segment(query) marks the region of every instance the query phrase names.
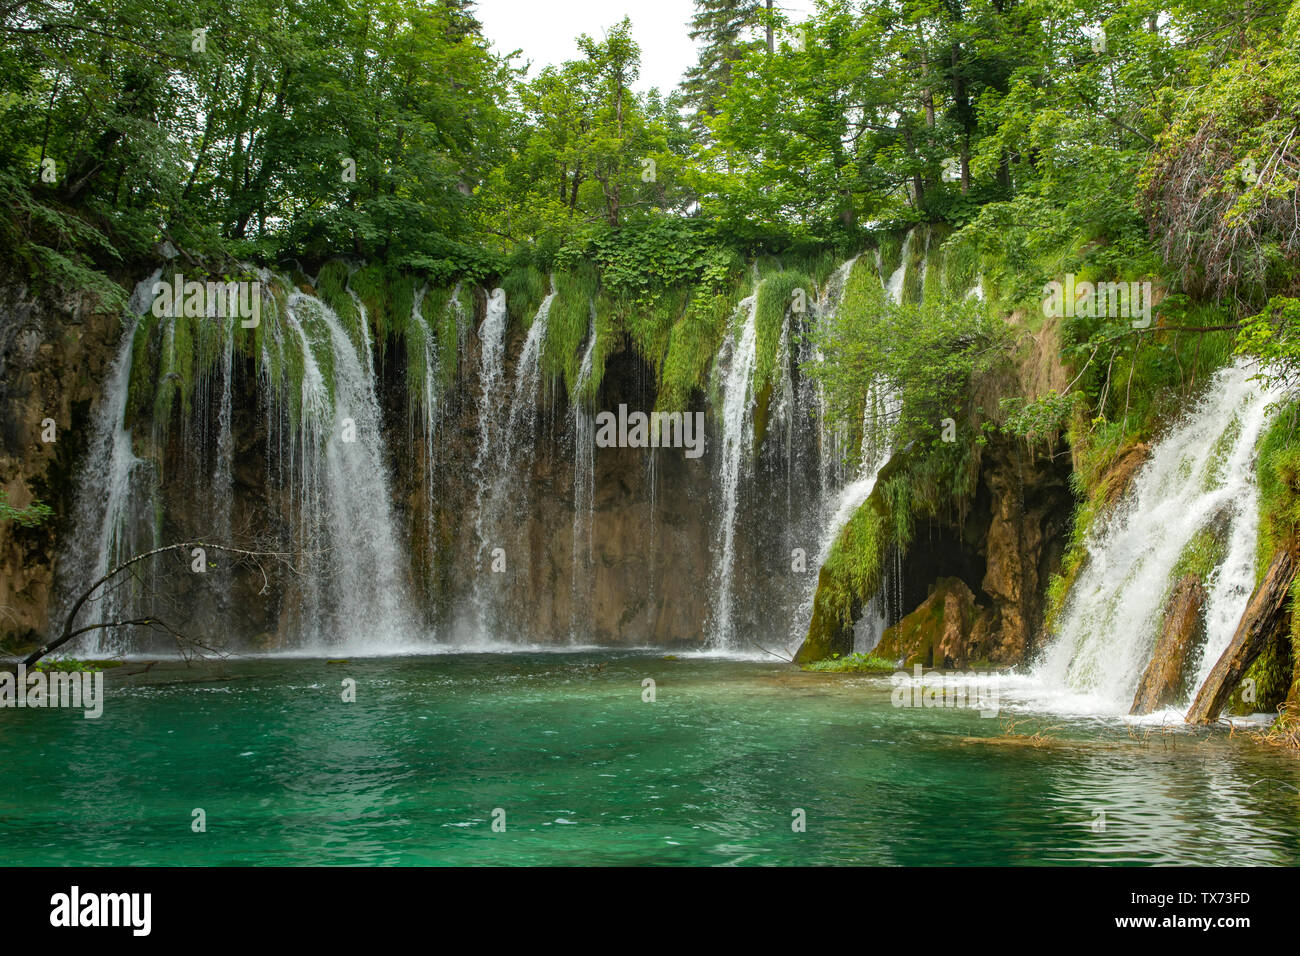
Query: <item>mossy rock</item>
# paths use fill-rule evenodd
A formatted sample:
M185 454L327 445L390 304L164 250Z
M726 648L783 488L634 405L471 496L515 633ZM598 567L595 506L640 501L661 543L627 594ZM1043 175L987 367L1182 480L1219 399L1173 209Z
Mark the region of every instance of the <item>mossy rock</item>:
M904 668L919 664L925 667L946 666L965 666L968 655L967 644L979 614L973 594L967 585L957 577L938 579L929 597L897 624L887 629L874 652L876 656L900 662Z

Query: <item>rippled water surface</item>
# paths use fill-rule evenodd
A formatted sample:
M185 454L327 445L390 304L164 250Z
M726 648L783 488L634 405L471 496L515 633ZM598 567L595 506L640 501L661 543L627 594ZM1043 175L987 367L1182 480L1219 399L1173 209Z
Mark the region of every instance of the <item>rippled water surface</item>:
M6 864L1093 864L1097 863L1300 864L1300 760L1225 734L1129 726L1121 721L1018 712L989 720L970 710L894 708L887 678L803 674L779 664L630 653L528 653L370 659L341 663L286 659L233 661L199 667L130 665L110 673L102 719L85 720L78 711L0 709L0 860ZM343 680L356 680L356 703L341 701ZM207 832L190 829L196 807L206 812ZM655 702L642 702L645 678L655 680ZM806 815L806 833L791 829L798 810ZM491 826L497 809L504 811L505 832Z

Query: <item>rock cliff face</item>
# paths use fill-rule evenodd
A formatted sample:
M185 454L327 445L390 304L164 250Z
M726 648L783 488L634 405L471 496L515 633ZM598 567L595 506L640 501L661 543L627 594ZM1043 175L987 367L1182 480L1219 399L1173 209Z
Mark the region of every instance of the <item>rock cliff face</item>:
M708 620L712 538L710 454L690 460L681 449L591 448L591 502L577 501L573 412L564 399L541 387L530 442L511 453L512 471L496 494L485 496L482 520L487 553L481 555L477 531L480 478L473 469L480 435L474 402L464 399L478 393L477 347L471 344L461 365L466 372L436 448L432 469L438 545L433 556L431 622L439 634L464 642L479 638L479 619L487 619L494 640L544 643L572 639L604 644L699 644L704 638L702 623ZM598 409L653 410L652 376L634 356L622 352L610 360L597 404ZM402 494L413 503L423 495L414 479L425 472L424 465L406 471ZM521 330L515 331L505 353L518 357ZM499 549L499 570L493 570L493 551Z
M1073 500L1068 487L1068 466L1061 456L1038 455L1010 442L991 442L982 456L978 489L970 512L961 523L931 521L922 525L902 562L904 619L884 633L877 651L883 657L935 667L964 667L970 664L1014 665L1031 656L1045 616L1044 589L1050 576L1059 569Z
M705 454L691 459L681 449L593 448L584 468L574 410L563 387L543 381L523 402L522 426L485 452L479 329L488 306L481 292L463 335L452 385L442 397L431 442L421 441L412 411L403 341L373 349L382 454L400 565L397 583L421 640L700 646L716 616L720 540L718 468L721 425L707 396L697 392L688 411L706 414ZM3 434L0 482L14 508L39 498L54 509L54 518L33 529L0 523L0 638L13 648L31 644L56 624L60 568L92 557L75 553L70 516L86 474L88 432L124 333L125 322L76 298L38 301L13 288L2 316ZM1065 458L1034 455L1015 443L995 441L983 451L974 502L961 520L924 522L896 566L894 619L923 606L936 632L917 635L928 661L1018 663L1030 650L1042 617L1042 587L1058 562L1070 505ZM276 401L252 353L240 346L231 359L229 403L215 372L194 373L192 401L172 400L162 420L132 422L133 453L145 463L135 522L136 545L202 540L276 551L290 539L301 490L284 478L285 462L306 452L277 423ZM808 500L827 491L813 424L773 402L767 435L736 487L732 618L739 649L785 648L811 585L822 519ZM143 612L167 614L169 624L213 646L259 651L294 646L308 594L344 586L298 575L281 566L234 567L216 554L204 576L189 573L188 562L155 563L137 587ZM652 411L656 401L654 372L626 345L608 355L595 410ZM498 388L485 399L495 409L512 402L527 330L517 320L508 324ZM141 635L133 645L142 652L171 646L169 637ZM217 483L222 428L229 434L228 475ZM840 627L827 651L850 652L853 633ZM42 422L53 418L58 440L41 443ZM376 529L352 526L345 534L362 541ZM335 592L326 600L344 606L359 595ZM801 389L795 362L786 394Z
M0 644L29 644L46 631L52 594L56 543L65 530L75 493L75 472L84 448L92 406L98 400L105 368L111 361L123 327L118 316L75 294L52 298L32 296L24 284L11 282L0 285L0 486L10 507L25 509L37 499L53 509L54 518L30 529L12 521L0 522Z
M1068 485L1069 457L1031 451L1011 440L992 440L981 454L977 487L968 509L961 516L920 521L884 590L895 593L897 623L885 631L876 651L882 656L930 666L963 666L969 663L1008 665L1024 662L1032 653L1044 620L1044 589L1051 575L1059 569L1074 501ZM850 622L828 619L819 600L806 640L795 658L802 663L850 653L855 647L855 626L865 609L854 600ZM883 471L867 507L884 508L882 488L902 459L898 458ZM836 586L823 571L819 592Z
M717 535L716 466L717 424L703 394L696 394L691 410L707 414L705 455L689 459L682 449L592 448L588 500L575 495L575 417L562 388L538 387L529 433L513 443L509 475L486 497L480 468L480 349L472 329L461 348L455 385L444 398L433 441L427 448L413 432L401 342L376 351L376 380L395 527L405 562L401 584L423 638L445 642L579 642L700 646L713 610ZM2 320L3 430L0 482L14 508L38 498L54 508L54 518L32 529L0 522L0 639L13 650L29 647L59 624L57 567L74 559L71 516L85 475L87 436L126 327L120 315L96 313L78 298L37 301L12 288ZM177 400L167 423L137 421L131 431L134 454L150 464L136 536L141 542L211 541L274 550L285 542L298 491L280 477L292 446L273 424L274 413L252 356L235 351L231 375L229 490L215 495L221 382L200 378L188 417ZM190 574L187 562L157 562L138 585L150 609L181 631L210 645L259 651L292 646L305 591L314 584L271 562L265 568L233 567L216 553L204 575ZM789 571L789 523L769 519L799 481L816 480L777 436L767 442L744 486L736 528L737 630L779 643L786 638L800 579ZM625 348L610 355L595 409L653 410L654 375L634 353ZM504 351L503 382L513 384L525 330L512 323ZM132 639L140 652L171 647L170 638L142 632ZM41 423L54 418L58 441L40 442ZM480 294L473 328L483 320L484 302ZM374 529L355 527L349 533L365 537Z

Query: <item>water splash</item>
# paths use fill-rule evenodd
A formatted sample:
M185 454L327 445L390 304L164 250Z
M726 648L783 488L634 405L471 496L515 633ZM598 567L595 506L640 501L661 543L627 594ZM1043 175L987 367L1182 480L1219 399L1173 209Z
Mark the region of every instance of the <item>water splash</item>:
M1253 589L1258 506L1254 462L1256 444L1271 420L1273 394L1253 380L1245 365L1237 364L1218 371L1200 401L1160 440L1119 505L1088 535L1088 560L1075 582L1055 635L1034 672L1035 678L1076 698L1071 707L1126 714L1155 643L1177 563L1195 536L1218 522L1226 525L1226 556L1207 583L1206 644L1197 671L1197 687L1230 640Z

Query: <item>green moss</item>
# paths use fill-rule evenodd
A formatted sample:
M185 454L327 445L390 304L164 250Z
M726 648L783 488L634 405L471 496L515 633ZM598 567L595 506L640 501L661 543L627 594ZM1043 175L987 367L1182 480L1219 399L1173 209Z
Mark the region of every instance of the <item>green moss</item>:
M593 302L599 290L598 276L593 266L585 264L570 272L557 272L554 277L556 292L548 318L546 339L542 347L541 366L551 389L563 388L571 397L575 394L584 348L593 319L592 314Z
M530 265L514 268L502 278L501 287L505 290L507 307L510 318L524 328L529 328L543 300L549 291L549 281L538 269Z
M128 428L133 428L147 413L154 401L158 379L157 375L159 318L149 312L139 317L133 333L131 367L124 424Z
M325 264L320 270L315 286L316 295L333 311L348 334L359 354L364 354L363 331L356 303L348 290L349 274L350 270L347 264L341 261L335 260Z
M594 406L602 383L608 358L618 350L623 341L622 315L607 293L601 292L596 298L594 306L594 324L595 344L592 350L591 372L573 398L589 407ZM622 307L627 307L622 303L618 304Z
M686 410L690 405L693 393L704 384L726 333L729 318L735 307L735 294L699 292L691 298L683 316L670 329L661 370L656 408L662 411Z
M398 340L404 337L413 319L418 283L414 276L403 274L390 276L388 281L389 299L389 323L387 329L387 336Z
M923 255L924 265L920 291L922 300L933 301L944 294L944 244L950 232L947 226L936 224L928 227L925 248ZM955 297L962 298L966 291L962 289Z
M679 286L664 291L649 301L639 304L623 299L617 305L618 316L622 329L637 352L651 367L657 377L665 359L672 330L685 311L690 295L689 287Z
M352 291L356 293L366 311L371 334L382 350L388 336L390 317L390 293L387 273L380 265L370 264L355 270L348 279L348 284Z
M1293 401L1279 412L1258 446L1257 468L1260 509L1260 522L1257 546L1257 578L1261 579L1274 555L1279 550L1300 548L1300 435L1297 431L1297 419L1300 415L1300 402Z
M814 672L849 673L868 673L891 672L896 669L893 662L871 654L856 653L842 657L836 655L832 658L812 662L803 666L802 670Z
M1206 528L1196 533L1183 550L1170 575L1171 587L1188 574L1193 575L1203 582L1207 582L1226 557L1227 544L1221 531L1216 528Z
M783 271L774 274L763 280L757 289L756 316L756 356L753 382L755 391L769 390L779 377L778 361L779 343L791 308L802 308L805 312L811 305L813 284L811 278L804 272Z
M878 278L882 283L886 281L900 265L902 249L906 234L902 232L891 232L880 235L877 244L880 256Z
M917 227L913 232L911 241L908 245L908 254L902 289L902 298L903 302L916 303L922 301L922 288L927 257L929 252L927 240L929 232L923 227Z
M1294 678L1295 664L1291 635L1286 633L1276 640L1270 641L1243 677L1242 682L1233 692L1229 699L1227 706L1230 712L1241 715L1259 712L1273 712L1287 698ZM1247 688L1251 691L1250 695L1253 699L1247 700Z
M981 265L978 247L973 242L951 237L942 246L942 270L943 284L947 294L955 298L964 297L980 278Z
M853 609L869 600L879 589L885 552L890 542L888 529L893 523L884 495L879 493L880 485L847 522L833 544L825 562L820 570L809 632L796 657L796 663L805 664L825 659L835 652L845 653L848 648L843 646L851 633Z

